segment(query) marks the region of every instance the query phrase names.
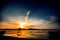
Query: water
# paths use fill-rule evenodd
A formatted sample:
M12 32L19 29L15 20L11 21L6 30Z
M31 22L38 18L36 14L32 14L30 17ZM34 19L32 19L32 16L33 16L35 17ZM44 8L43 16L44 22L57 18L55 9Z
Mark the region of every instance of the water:
M6 36L14 37L21 38L36 38L45 39L49 37L48 31L40 30L6 30L5 34L3 35Z

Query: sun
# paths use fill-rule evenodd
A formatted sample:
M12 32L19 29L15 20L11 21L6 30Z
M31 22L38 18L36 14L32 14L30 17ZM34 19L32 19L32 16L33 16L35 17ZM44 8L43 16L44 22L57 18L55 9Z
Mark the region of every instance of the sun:
M18 23L20 24L19 27L20 28L22 29L25 28L25 23L24 22L20 22L22 23Z

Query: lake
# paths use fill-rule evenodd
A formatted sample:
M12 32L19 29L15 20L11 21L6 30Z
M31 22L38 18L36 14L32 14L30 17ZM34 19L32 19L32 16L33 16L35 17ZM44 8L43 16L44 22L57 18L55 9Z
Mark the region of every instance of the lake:
M30 38L43 39L47 39L49 36L48 31L44 30L6 30L5 34L3 35L6 36L7 36L19 38Z

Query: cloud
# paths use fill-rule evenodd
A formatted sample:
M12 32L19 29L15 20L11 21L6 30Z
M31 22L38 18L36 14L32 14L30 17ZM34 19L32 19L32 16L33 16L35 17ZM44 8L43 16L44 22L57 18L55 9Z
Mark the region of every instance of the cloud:
M54 22L55 21L58 19L56 16L51 16L51 17L50 21Z
M30 28L42 29L56 29L58 25L54 22L53 23L53 19L55 21L58 19L54 16L50 17L50 20L48 20L40 19L40 20L32 18L28 20L27 26L28 25L29 26L30 25L34 25L34 28L33 26ZM1 28L19 28L17 26L18 21L19 23L24 21L21 20L24 20L25 17L21 17L23 16L19 17L13 18L8 18L13 22L8 21L10 22L2 22L2 24L0 24ZM17 19L16 20L16 21L13 20ZM19 20L19 18L20 18L20 19ZM15 24L15 22L16 22L16 23ZM15 27L15 26L16 26L17 27Z
M41 20L36 23L37 25L34 27L32 28L39 29L56 29L58 26L56 23L49 21L43 19Z
M17 23L9 22L0 22L0 29L17 29L18 27L17 28L18 24Z

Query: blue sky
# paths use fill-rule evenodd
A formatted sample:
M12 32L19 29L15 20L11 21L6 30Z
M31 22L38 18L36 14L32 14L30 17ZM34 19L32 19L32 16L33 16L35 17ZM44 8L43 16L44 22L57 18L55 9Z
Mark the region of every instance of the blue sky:
M29 18L32 17L38 18L38 19L46 17L47 20L49 18L47 17L56 16L57 16L57 14L53 8L48 6L45 7L43 6L32 5L26 4L21 3L23 4L19 3L10 3L6 5L5 5L2 11L3 15L6 16L7 15L9 17L8 15L13 16L17 16L21 15L25 16L27 11L30 10L30 13Z

